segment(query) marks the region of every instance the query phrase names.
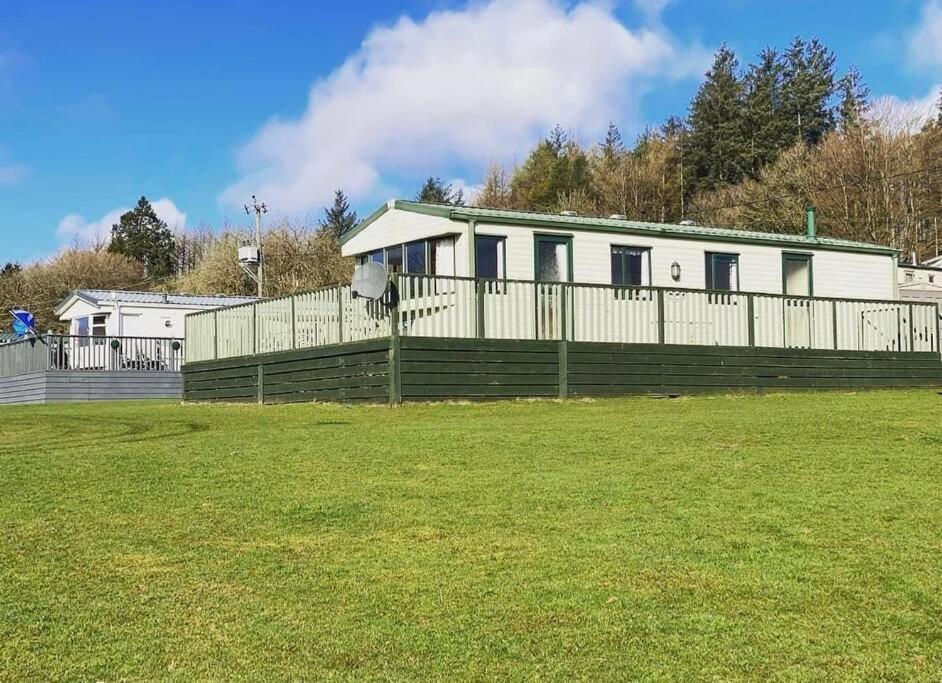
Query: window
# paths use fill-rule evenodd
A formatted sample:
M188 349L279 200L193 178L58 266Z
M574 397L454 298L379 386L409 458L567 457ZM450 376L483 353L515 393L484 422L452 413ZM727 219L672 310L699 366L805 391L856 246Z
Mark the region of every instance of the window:
M905 274L905 282L909 283L910 282L914 282L915 276L914 272L910 271L906 271Z
M102 337L106 335L106 322L107 316L104 314L97 314L92 317L91 335L98 337Z
M475 236L475 276L479 278L501 279L505 277L505 238L490 236Z
M705 252L706 288L710 290L739 291L738 274L738 254Z
M360 256L360 263L375 262L385 265L388 272L403 272L411 274L423 275L427 274L453 276L455 272L454 257L454 236L449 236L426 240L422 240L405 244L392 246L364 254Z
M928 278L928 282L930 283L934 283L935 279L935 276L933 275L929 275Z
M624 246L611 246L611 258L612 284L626 286L650 286L650 249Z
M406 273L423 275L426 274L426 250L427 246L425 241L420 241L405 245L405 269Z
M80 336L89 336L89 319L85 317L75 319L75 335Z
M559 236L537 235L535 238L536 280L547 282L571 282L571 238L567 236Z
M782 253L783 294L794 296L813 296L813 279L812 256L807 254Z
M403 245L398 245L393 247L388 247L385 252L387 272L392 273L401 272L403 268Z
M428 249L429 271L432 275L450 276L454 276L455 272L454 251L454 237L445 237L443 238L433 239L428 241Z

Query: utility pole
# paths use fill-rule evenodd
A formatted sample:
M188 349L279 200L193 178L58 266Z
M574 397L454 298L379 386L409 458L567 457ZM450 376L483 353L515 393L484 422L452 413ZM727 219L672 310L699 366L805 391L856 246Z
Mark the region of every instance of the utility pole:
M247 215L255 214L255 245L258 251L258 256L257 275L256 279L258 287L258 299L263 298L263 269L264 257L262 252L261 231L261 215L268 212L265 203L259 203L255 195L252 195L252 205L243 205Z

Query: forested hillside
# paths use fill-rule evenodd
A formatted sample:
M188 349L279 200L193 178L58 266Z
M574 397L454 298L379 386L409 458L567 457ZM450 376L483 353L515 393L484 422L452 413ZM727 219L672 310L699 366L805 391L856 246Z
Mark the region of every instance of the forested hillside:
M801 231L806 203L818 207L819 233L890 245L925 258L936 254L938 220L942 211L942 122L938 114L905 109L886 100L873 100L856 68L837 76L834 56L821 42L796 39L782 52L767 48L745 67L726 45L717 54L685 117L672 117L659 127L647 129L630 145L613 124L600 142L587 145L558 127L536 146L518 168L491 167L475 204L551 211L572 210L591 215L623 214L630 218L653 221L692 220L702 224L783 232Z

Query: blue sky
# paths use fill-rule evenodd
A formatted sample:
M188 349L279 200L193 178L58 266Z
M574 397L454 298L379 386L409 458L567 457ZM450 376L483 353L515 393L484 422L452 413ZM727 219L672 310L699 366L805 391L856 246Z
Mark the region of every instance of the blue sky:
M535 139L558 121L591 142L611 118L630 136L673 113L683 114L714 49L725 40L747 62L765 45L784 47L793 36L818 37L837 53L839 70L856 63L874 94L914 103L931 101L942 77L942 0L904 0L896 3L645 0L583 3L543 0L289 2L285 0L249 1L3 0L0 13L0 261L37 259L77 240L92 239L143 193L156 202L163 217L181 227L244 221L238 206L255 190L279 214L319 217L334 187L344 187L364 214L390 196L411 196L424 175L435 174L473 187L490 161L509 163L521 159Z

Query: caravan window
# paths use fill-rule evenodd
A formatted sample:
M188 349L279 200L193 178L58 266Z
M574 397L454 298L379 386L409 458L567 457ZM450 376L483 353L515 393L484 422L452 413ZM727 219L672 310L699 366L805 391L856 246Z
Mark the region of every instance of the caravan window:
M104 314L99 314L92 317L92 321L91 334L94 336L106 336L106 322L107 316Z
M651 285L650 276L650 248L619 246L611 246L611 255L612 284L624 286L647 286Z
M500 279L505 277L505 237L477 236L475 242L475 259L476 271L475 276L479 278Z
M705 258L706 280L706 289L725 291L739 291L738 279L739 273L738 254L706 252Z
M399 245L394 247L388 247L386 250L386 264L387 272L392 273L401 272L403 269L403 247Z
M429 272L434 275L447 276L455 276L455 264L454 237L449 236L428 241Z
M419 241L405 245L405 272L412 274L416 274L423 275L427 273L426 268L426 241Z

